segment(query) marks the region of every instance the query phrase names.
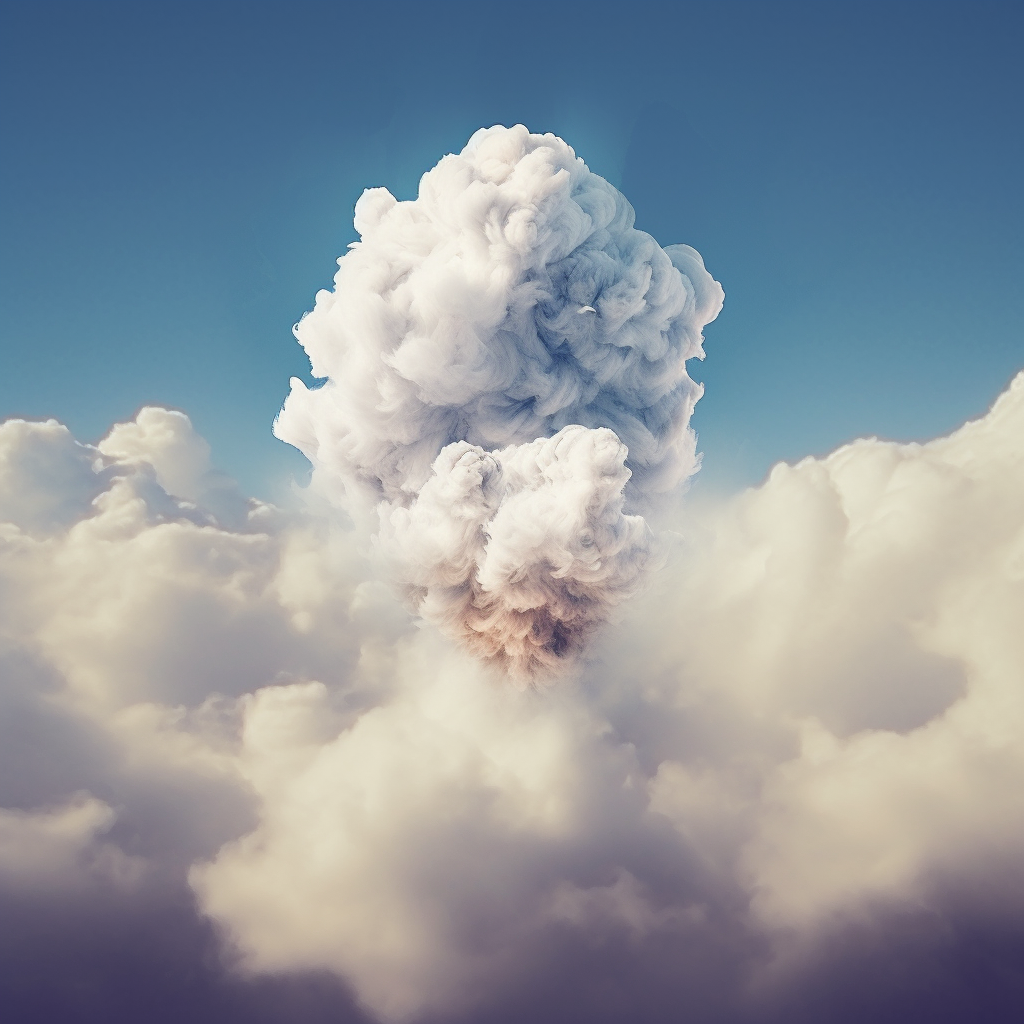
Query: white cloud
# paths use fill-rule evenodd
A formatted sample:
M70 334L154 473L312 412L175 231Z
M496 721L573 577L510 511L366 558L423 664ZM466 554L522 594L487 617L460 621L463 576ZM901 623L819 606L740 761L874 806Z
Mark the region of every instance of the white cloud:
M874 900L928 902L936 877L984 877L987 868L1024 855L1024 760L1019 743L1024 727L1021 552L1024 548L1024 380L1021 374L986 417L926 446L860 440L822 459L776 467L764 485L743 494L714 516L698 545L679 603L668 602L667 616L691 625L672 683L688 703L713 695L731 710L731 728L744 719L759 732L760 747L749 744L750 732L723 738L713 758L755 760L758 788L720 794L721 776L662 765L657 793L685 831L716 802L748 820L749 837L742 851L743 874L752 889L754 918L771 926L806 928L841 912L862 910Z
M634 212L623 195L589 168L555 135L535 135L520 126L481 129L460 153L447 156L421 179L417 199L401 203L382 188L366 190L354 213L361 239L340 259L333 292L320 291L314 308L294 329L323 385L312 391L296 378L274 432L306 454L314 465L314 487L333 497L360 523L382 519L377 540L417 608L476 653L525 675L556 671L580 652L584 636L633 590L644 560L635 544L614 543L566 561L566 553L610 531L596 520L621 511L646 511L653 496L670 490L695 473L699 463L689 418L702 390L686 373L686 359L703 356L701 331L721 310L723 294L694 249L681 245L664 248L634 225ZM530 584L491 569L502 557L511 555ZM642 532L642 524L618 517L617 534ZM617 565L593 584L599 554ZM538 578L561 580L559 587L538 588ZM484 484L466 488L485 464ZM481 588L472 587L479 562ZM566 523L580 536L568 539Z
M97 449L76 444L58 424L7 423L0 430L7 522L0 527L0 715L5 731L0 750L0 895L112 886L144 907L152 886L193 884L201 909L216 921L248 972L333 971L383 1020L463 1013L481 1021L514 992L526 1004L551 971L567 970L562 990L592 1006L594 986L646 964L645 998L720 1007L760 976L759 943L767 943L806 979L822 937L859 921L946 908L968 891L1019 923L1024 912L1024 754L1024 636L1024 374L984 418L925 446L861 440L824 458L776 468L766 482L712 508L693 502L672 514L682 534L651 592L627 604L575 675L548 689L519 690L405 615L375 578L356 531L252 503L245 521L223 520L200 502L208 465L183 416L148 410ZM602 979L574 964L613 948ZM187 502L167 490L193 488Z
M57 893L105 884L131 889L137 884L142 865L139 860L128 856L113 844L103 842L101 838L113 823L116 815L108 805L84 794L78 794L62 807L31 812L0 809L0 887L38 893L50 897Z
M314 963L340 971L376 1012L396 1019L486 990L520 970L569 893L600 908L618 891L634 908L620 915L621 929L653 929L655 920L693 929L724 886L749 898L748 929L807 940L877 906L942 906L942 879L979 882L1024 855L1024 774L1020 639L1024 396L1022 376L985 419L924 447L862 440L824 459L777 467L766 483L707 513L658 589L620 625L574 689L515 701L474 672L410 653L403 694L328 745L294 777L295 791L269 790L261 829L194 876L210 912L231 926L251 965L274 968ZM667 857L689 866L689 889L637 902L647 880L634 863ZM674 849L656 829L664 815L678 830ZM585 932L592 910L561 915Z
M409 508L396 507L383 515L378 539L398 568L398 575L415 610L479 657L494 660L518 679L531 680L542 672L556 675L582 653L595 628L603 622L610 608L637 592L652 555L651 533L642 517L623 515L623 488L630 475L625 466L626 449L611 430L566 426L554 436L490 453L464 442L448 445L434 462L433 473Z

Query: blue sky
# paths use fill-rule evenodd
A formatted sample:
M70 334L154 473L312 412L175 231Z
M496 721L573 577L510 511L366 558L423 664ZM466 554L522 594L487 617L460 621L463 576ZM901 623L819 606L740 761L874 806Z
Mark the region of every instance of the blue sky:
M372 3L0 2L0 259L0 1004L7 1020L166 1024L678 1024L681 1006L690 1024L996 1024L1024 1018L1024 407L1021 196L1024 9L1020 3ZM676 250L677 277L612 215L622 207L555 142L497 128L431 178L430 200L392 209L380 192L360 208L366 239L346 260L346 290L303 321L302 335L332 383L320 391L296 387L277 429L318 460L310 503L288 490L307 462L270 432L293 375L311 379L292 330L355 236L351 209L367 185L412 198L421 175L483 126L520 123L560 135L634 203L638 224L661 242L695 245L727 294L693 375L708 385L693 420L706 458L689 505L661 507L657 487L693 467L678 360L719 298L692 259ZM863 435L922 440L953 432L932 445L863 442L831 457L765 471ZM204 436L242 490L283 504L250 503L208 464Z
M774 461L825 451L856 435L928 438L984 411L1024 360L1021 301L1022 6L1008 3L392 4L38 3L3 5L3 205L0 415L55 416L89 440L149 402L183 408L213 445L216 461L254 492L272 496L305 461L272 437L269 429L292 376L308 368L289 332L354 236L350 210L364 187L384 184L402 199L413 196L419 176L483 125L518 122L560 135L634 203L638 224L664 243L694 244L727 292L725 311L707 330L707 362L690 371L708 386L694 421L705 453L704 487L757 481Z

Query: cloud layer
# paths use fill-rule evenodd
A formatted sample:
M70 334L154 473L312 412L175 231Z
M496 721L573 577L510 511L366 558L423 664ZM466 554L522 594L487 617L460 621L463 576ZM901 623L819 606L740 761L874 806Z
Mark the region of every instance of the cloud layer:
M558 688L520 691L407 615L362 554L357 528L248 501L210 469L208 450L181 414L148 408L94 447L78 444L59 423L0 425L0 902L21 939L0 949L15 979L46 978L26 1003L66 1015L128 998L118 962L147 977L205 978L186 1011L195 1019L261 1019L295 976L322 1001L287 1003L287 1019L459 1020L678 1020L777 1021L964 1017L966 1001L986 1020L1021 1007L1020 947L1024 944L1024 690L1024 444L1024 374L983 418L925 446L865 440L793 466L777 466L764 484L725 501L673 511L653 589L627 604ZM465 579L508 572L500 553L535 541L506 532L487 496L488 479L510 479L509 500L544 504L544 489L522 485L558 444L601 471L575 478L582 518L543 557L585 567L593 549L603 553L586 586L633 586L615 553L648 543L621 505L622 449L599 429L582 429L487 451L469 441L389 519L399 545L406 517L435 530L431 501L490 525L490 546L458 536ZM48 950L58 945L64 964L89 962L94 989L62 988ZM225 966L210 976L210 937L203 920L216 923ZM515 579L523 603L548 580ZM462 483L461 505L444 488Z

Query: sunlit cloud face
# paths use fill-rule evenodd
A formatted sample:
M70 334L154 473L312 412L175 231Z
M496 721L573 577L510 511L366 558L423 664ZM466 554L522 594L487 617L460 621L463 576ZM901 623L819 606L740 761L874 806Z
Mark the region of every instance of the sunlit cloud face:
M380 1021L629 1019L758 1021L841 1020L851 986L864 1006L899 1006L887 960L903 965L897 995L959 1013L957 969L943 953L970 935L986 935L992 962L979 966L992 1019L1019 996L1008 953L1024 919L1024 636L1024 373L981 419L924 445L865 440L772 472L763 484L721 501L680 501L671 490L696 468L688 417L696 394L683 365L722 296L691 249L687 264L631 232L622 197L586 171L557 139L488 132L425 178L428 213L371 192L356 213L365 237L298 332L329 384L292 395L277 430L308 449L317 466L309 505L291 513L247 498L211 467L209 449L183 414L149 407L89 447L56 422L0 424L0 897L27 938L17 956L45 976L54 935L114 991L126 941L93 938L139 934L159 976L166 957L191 978L217 961L215 991L259 993L317 971L327 1014ZM569 263L602 270L639 321L607 382L549 413L512 416L501 395L544 374L514 343L541 360L540 275ZM584 394L584 362L614 344L599 291L547 285L563 304L543 323L566 321L566 377ZM647 368L673 410L657 423L622 396L630 358L662 337L666 348ZM573 180L608 224L598 231L571 212ZM557 227L549 236L512 216L526 196ZM488 218L508 182L517 183L508 222ZM439 347L449 327L475 362ZM585 254L561 253L568 220ZM487 354L499 337L507 357L500 373ZM634 456L641 423L658 443ZM321 1020L300 1002L286 1019ZM264 1019L256 995L240 1019ZM457 311L442 329L442 300Z

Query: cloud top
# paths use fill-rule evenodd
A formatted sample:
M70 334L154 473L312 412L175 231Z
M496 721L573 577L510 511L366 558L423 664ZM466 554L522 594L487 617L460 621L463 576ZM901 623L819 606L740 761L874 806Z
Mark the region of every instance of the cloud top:
M412 551L409 533L431 507L432 523L442 514L436 498L448 485L437 477L465 465L465 449L445 450L462 442L483 453L520 451L571 426L615 432L629 472L620 479L627 511L641 511L651 495L671 489L695 472L698 462L689 417L702 390L686 373L685 360L703 356L701 331L720 311L724 293L688 246L663 247L635 226L633 210L618 190L588 168L559 137L529 133L522 125L480 130L459 155L449 155L422 178L417 199L401 203L382 188L365 191L354 212L361 240L340 261L333 292L319 292L314 308L295 329L323 386L310 390L297 379L274 428L278 436L302 450L313 463L319 484L352 506L384 502L383 516L419 505L419 514L401 518L402 551ZM505 663L526 667L520 640L524 628L543 638L538 667L579 647L559 639L568 625L564 601L534 605L525 624L522 590L476 604L495 584L469 576L463 599L433 617L475 650L495 652ZM439 576L426 588L436 594L465 561L462 540L444 554L437 548L442 529L422 544L434 554ZM565 481L565 522L580 519L569 467L547 475L544 492L552 509L559 504L557 480ZM573 458L573 469L589 473L577 453L606 446L603 434L585 442L574 432L574 442L547 447L548 459ZM411 591L421 590L425 561L415 557L399 580ZM492 487L490 522L501 530L513 514L496 510L505 498ZM614 600L616 572L605 574L601 593ZM525 574L537 582L545 562L523 564ZM598 621L596 589L587 598L590 619ZM534 595L566 589L554 583L532 590ZM550 564L550 580L563 579L561 563ZM513 486L515 507L526 509L524 495ZM446 529L454 535L467 527L461 518ZM515 622L496 612L515 607ZM533 528L555 524L547 514ZM492 552L508 546L490 539Z

